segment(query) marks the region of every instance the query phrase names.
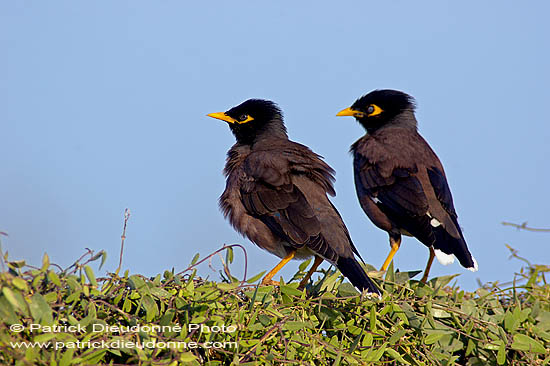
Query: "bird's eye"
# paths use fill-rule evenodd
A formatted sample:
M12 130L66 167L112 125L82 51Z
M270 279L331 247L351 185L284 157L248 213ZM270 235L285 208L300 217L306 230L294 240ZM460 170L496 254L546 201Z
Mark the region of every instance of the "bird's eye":
M239 121L243 121L247 119L248 117L248 115L244 114L242 115L238 118Z
M370 104L367 108L367 116L370 117L376 116L381 114L384 111L378 105L374 104Z

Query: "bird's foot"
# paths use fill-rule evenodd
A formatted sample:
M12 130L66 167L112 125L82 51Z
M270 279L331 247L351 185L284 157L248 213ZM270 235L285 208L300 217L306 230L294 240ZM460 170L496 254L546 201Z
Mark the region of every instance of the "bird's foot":
M273 279L263 279L261 283L262 286L270 286L268 285L276 286L280 286L280 282L272 280Z

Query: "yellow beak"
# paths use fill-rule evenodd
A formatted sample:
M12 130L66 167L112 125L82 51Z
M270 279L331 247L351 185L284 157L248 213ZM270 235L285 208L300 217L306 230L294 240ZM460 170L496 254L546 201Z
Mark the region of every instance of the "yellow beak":
M346 108L337 113L336 116L356 116L359 112L354 110L350 108Z
M211 113L206 116L208 116L217 119L222 120L229 123L236 123L238 122L234 119L228 116L223 112L218 112L214 113Z

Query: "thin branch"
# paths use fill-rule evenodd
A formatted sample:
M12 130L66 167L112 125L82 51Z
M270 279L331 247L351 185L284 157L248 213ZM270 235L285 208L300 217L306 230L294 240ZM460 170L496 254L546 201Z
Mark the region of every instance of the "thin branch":
M91 249L87 248L84 249L86 249L86 253L85 253L79 258L70 266L63 270L63 274L67 274L70 269L74 267L74 268L71 273L71 274L76 272L78 269L80 265L80 263L79 262L84 259L87 255L93 256L93 252Z
M239 287L245 285L246 280L247 276L247 264L248 262L246 249L242 245L238 244L234 244L228 245L224 244L223 247L217 250L201 260L191 265L187 268L175 274L176 277L192 269L202 263L208 260L211 264L211 258L221 252L229 248L238 247L243 251L244 255L244 277L239 286ZM167 281L163 284L165 285L171 281L173 281L173 278Z
M2 272L5 272L4 253L2 248L2 244L0 239L0 261L2 269ZM0 236L8 236L8 234L0 231Z
M121 247L119 259L119 265L115 273L117 276L122 266L122 260L123 256L124 244L126 237L126 231L127 223L130 217L130 210L126 207L124 214L124 218L123 231L121 237Z
M522 224L518 224L507 222L502 222L502 225L506 226L510 226L514 227L519 230L521 229L524 230L535 232L550 232L550 229L546 228L535 228L529 227L527 226L527 222L523 222Z
M252 352L260 345L265 342L270 335L277 330L280 330L281 328L284 324L289 318L290 317L285 317L268 330L250 350L239 359L239 363L247 362Z

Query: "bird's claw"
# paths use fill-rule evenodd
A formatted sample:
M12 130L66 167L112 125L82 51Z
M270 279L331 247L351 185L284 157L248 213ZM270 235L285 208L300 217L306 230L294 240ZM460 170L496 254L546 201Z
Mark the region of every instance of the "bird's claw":
M272 280L273 279L264 279L261 283L262 286L280 286L280 282Z

